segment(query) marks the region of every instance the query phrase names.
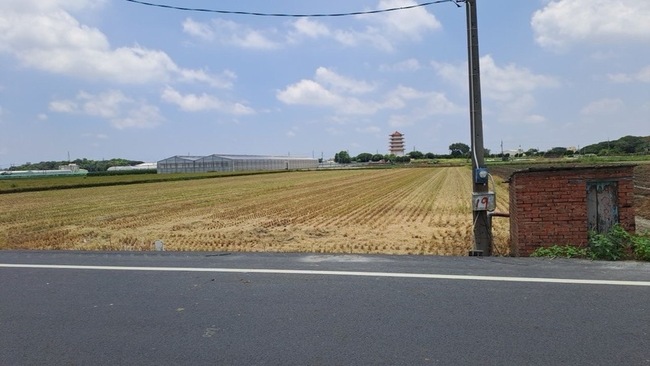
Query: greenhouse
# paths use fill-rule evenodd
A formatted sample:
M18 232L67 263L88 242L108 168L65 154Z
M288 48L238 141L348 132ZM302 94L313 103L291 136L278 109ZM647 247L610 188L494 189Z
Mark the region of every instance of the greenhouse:
M313 158L282 156L238 155L227 155L215 154L207 156L174 156L157 162L157 173L183 173L206 172L237 171L258 171L283 170L314 169L318 167L318 160Z

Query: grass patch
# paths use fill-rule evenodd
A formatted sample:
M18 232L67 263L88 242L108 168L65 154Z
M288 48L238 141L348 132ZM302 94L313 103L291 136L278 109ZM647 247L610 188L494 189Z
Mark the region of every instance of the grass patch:
M164 174L142 174L136 173L127 174L123 173L103 175L105 174L90 174L87 176L61 176L16 178L9 180L0 180L0 194L32 192L97 187L104 187L124 185L194 180L238 176L242 176L266 174L281 173L286 173L286 171L259 171L255 172L222 172L200 173Z

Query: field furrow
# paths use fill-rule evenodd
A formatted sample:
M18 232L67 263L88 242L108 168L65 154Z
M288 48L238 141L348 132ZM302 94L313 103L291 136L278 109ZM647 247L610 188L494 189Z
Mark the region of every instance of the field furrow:
M150 250L154 240L164 240L166 250L231 251L278 251L346 253L373 253L466 254L471 247L472 238L470 201L472 187L469 169L465 167L437 168L291 172L277 174L152 183L134 185L9 194L0 195L0 249ZM506 241L499 247L507 246L507 218L495 225L495 238ZM497 184L498 205L507 212L507 188Z

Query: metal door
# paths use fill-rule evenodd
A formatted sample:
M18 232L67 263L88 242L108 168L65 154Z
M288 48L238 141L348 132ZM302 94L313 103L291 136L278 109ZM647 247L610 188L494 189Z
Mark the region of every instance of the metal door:
M591 182L587 184L587 202L588 224L588 230L600 233L606 233L611 229L613 225L619 222L617 198L617 182Z

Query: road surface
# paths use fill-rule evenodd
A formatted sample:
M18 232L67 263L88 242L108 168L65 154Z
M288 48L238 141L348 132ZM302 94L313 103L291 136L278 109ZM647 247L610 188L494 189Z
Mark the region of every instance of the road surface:
M604 262L553 259L404 256L311 255L298 254L71 252L0 251L0 365L480 365L650 365L650 264L635 262Z

